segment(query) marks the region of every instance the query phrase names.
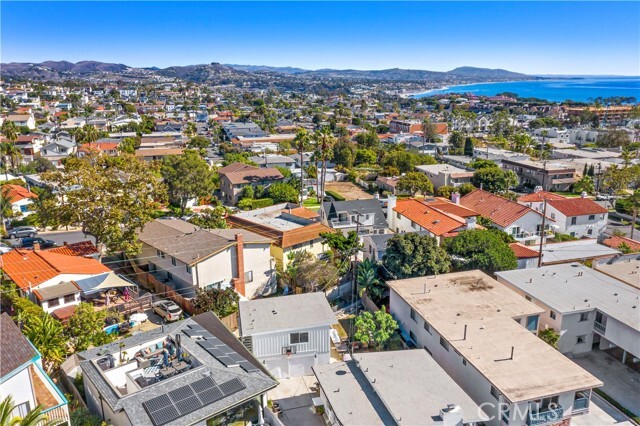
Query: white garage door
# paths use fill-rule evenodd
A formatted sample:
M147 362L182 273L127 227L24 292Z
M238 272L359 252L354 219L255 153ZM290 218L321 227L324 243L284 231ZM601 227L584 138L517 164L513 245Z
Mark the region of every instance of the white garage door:
M314 373L311 368L314 364L315 359L313 355L307 356L292 356L289 360L289 377L296 377L306 375L310 375Z

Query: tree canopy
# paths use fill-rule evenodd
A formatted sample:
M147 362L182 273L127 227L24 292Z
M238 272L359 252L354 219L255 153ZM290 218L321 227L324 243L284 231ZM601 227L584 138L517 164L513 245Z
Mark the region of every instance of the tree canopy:
M397 187L399 190L409 192L413 197L418 192L424 195L431 193L433 193L434 189L433 185L426 175L420 172L409 172L399 178L397 183Z
M205 311L212 311L220 318L225 317L237 311L238 307L239 296L236 292L233 287L228 287L224 289L213 288L208 290L200 289L197 290L196 296L193 301L193 305L197 309Z
M388 240L386 253L383 259L383 262L386 269L398 278L408 278L449 272L450 266L450 260L447 254L438 244L436 239L425 235L421 235L417 233L406 233L402 234L398 234Z
M448 240L445 245L448 253L452 256L454 267L460 270L464 270L479 269L487 273L491 274L497 271L509 270L517 268L517 258L505 240L491 230L472 229L460 232L456 237Z
M368 345L372 345L378 348L382 347L392 336L398 327L397 323L390 314L386 312L386 307L382 305L382 308L373 314L368 311L363 311L357 316L355 321L356 331L353 338Z
M178 156L168 156L163 159L161 170L161 174L167 184L169 197L170 201L178 205L181 211L181 215L185 214L187 203L193 198L210 196L214 189L214 173L206 162L200 156L195 150L185 150L183 154Z

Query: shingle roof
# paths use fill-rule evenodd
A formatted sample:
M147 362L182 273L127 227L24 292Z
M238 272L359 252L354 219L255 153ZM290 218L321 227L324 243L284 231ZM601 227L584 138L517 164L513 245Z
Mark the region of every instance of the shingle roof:
M34 294L38 300L47 300L58 297L65 296L71 294L79 293L81 290L79 286L73 281L64 282L57 285L44 287L44 288L34 291Z
M608 213L608 210L591 199L583 198L568 198L560 200L551 200L547 203L552 206L563 214L568 217L575 216Z
M111 270L94 259L75 256L69 256L49 251L28 250L15 249L3 255L0 259L3 263L3 270L21 289L27 290L47 281L61 274L100 274Z
M406 217L430 232L438 236L444 235L457 229L466 226L466 220L451 214L447 214L422 203L415 199L400 199L393 210Z
M322 208L326 213L328 220L334 219L338 217L338 213L346 211L350 213L355 211L361 214L374 214L374 226L377 227L387 228L388 224L383 211L379 199L363 199L361 200L353 200L339 201L323 202Z
M37 353L33 347L22 333L18 327L6 313L0 314L0 336L2 336L2 350L0 350L0 378L4 377L19 367L32 359Z
M533 212L539 215L539 213L526 206L519 204L518 203L485 191L477 189L461 198L461 203L463 206L476 211L482 216L489 219L494 223L502 227L508 226L529 212Z

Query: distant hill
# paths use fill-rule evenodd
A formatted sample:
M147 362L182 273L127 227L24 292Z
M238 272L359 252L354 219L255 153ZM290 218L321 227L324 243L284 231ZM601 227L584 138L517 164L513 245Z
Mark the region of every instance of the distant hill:
M122 64L106 63L95 61L84 61L73 63L66 61L46 61L41 63L12 63L2 64L2 76L12 76L20 74L26 74L49 75L53 76L65 74L73 74L82 75L103 72L113 72L111 73L123 72L131 68Z
M518 79L531 78L533 77L523 74L509 71L502 69L493 69L470 67L467 66L463 67L459 67L446 73L459 76L480 78L501 79Z
M293 67L281 67L262 65L246 65L228 64L224 64L227 66L238 70L252 72L268 71L269 72L277 72L287 74L297 74L309 71L305 69Z
M245 72L240 71L228 66L217 63L212 63L208 64L183 66L176 66L155 70L156 73L165 77L172 77L195 82L200 83L224 77L236 76Z

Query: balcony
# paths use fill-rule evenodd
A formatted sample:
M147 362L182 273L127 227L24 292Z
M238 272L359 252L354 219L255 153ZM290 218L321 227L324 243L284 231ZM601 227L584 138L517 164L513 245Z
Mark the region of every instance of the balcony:
M526 424L529 426L538 426L550 424L559 422L563 417L564 413L564 409L560 405L556 408L536 413L529 412L527 418Z
M580 412L588 409L589 403L589 399L586 397L581 397L583 398L578 398L574 400L573 407L573 413Z
M594 330L600 334L603 335L605 335L606 329L606 325L597 321L594 321Z

